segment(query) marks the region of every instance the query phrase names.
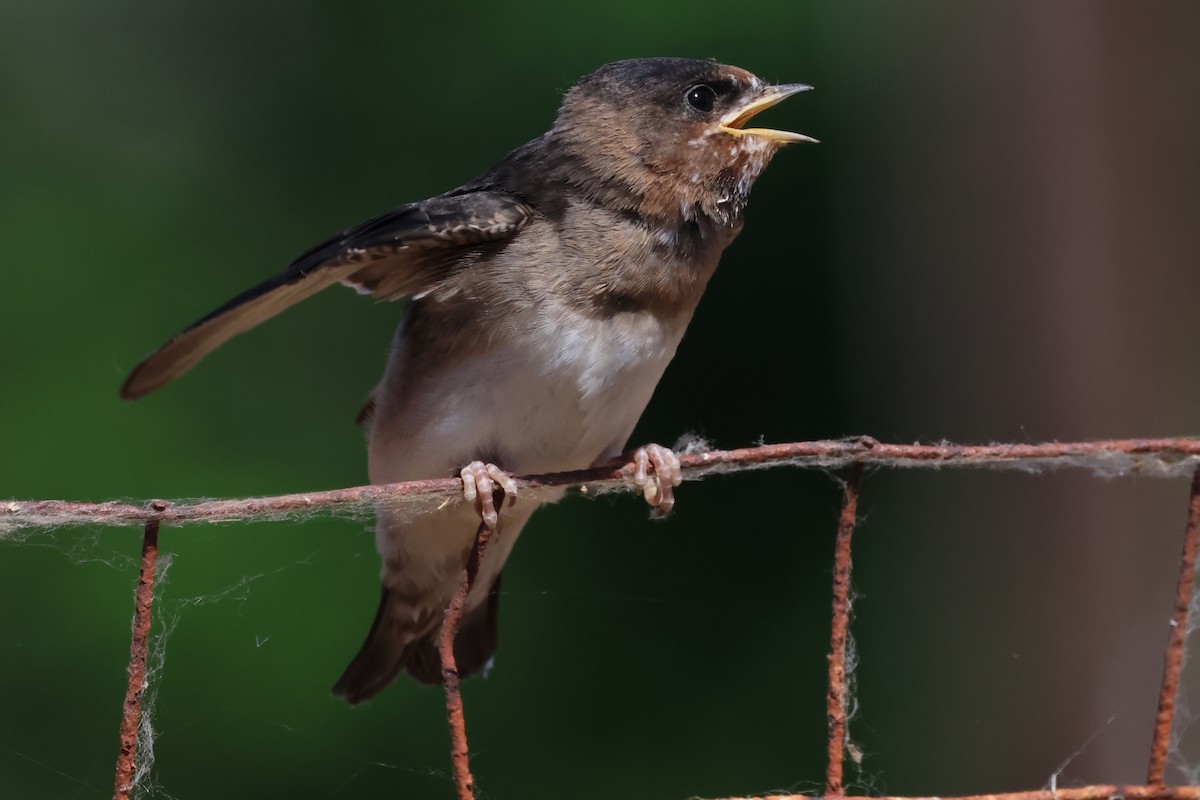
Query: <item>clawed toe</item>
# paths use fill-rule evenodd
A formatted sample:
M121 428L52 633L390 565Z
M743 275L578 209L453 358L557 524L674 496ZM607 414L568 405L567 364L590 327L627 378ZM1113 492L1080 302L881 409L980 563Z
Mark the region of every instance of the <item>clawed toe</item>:
M673 488L682 483L682 471L679 459L671 449L655 444L651 444L634 451L632 465L633 469L632 480L641 489L646 502L653 507L652 517L661 518L669 514L675 502Z
M498 515L494 499L495 490L498 485L511 504L515 501L518 489L517 484L513 477L494 464L474 460L459 472L463 482L463 497L469 502L475 504L476 510L487 527L494 530L498 522Z

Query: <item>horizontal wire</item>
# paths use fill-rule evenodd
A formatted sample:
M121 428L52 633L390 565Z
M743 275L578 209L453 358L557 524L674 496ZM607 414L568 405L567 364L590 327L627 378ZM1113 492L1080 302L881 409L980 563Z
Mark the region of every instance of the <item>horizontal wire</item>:
M1200 438L1125 439L1084 442L978 445L881 443L867 436L848 439L784 443L745 448L680 454L685 481L716 474L783 466L830 470L856 463L889 468L988 468L1033 472L1064 468L1081 468L1109 478L1132 474L1156 477L1189 477L1200 465ZM382 506L420 513L461 497L462 483L458 477L272 496L187 502L153 500L140 504L116 502L84 503L56 500L0 501L0 536L22 529L51 528L72 525L143 525L149 522L172 523L283 519L322 510L366 514ZM519 491L574 487L587 494L634 489L630 462L617 459L595 468L518 478Z
M720 798L719 800L831 800L835 797L839 800L1200 800L1200 786L1179 786L1175 787L1114 785L1089 785L1015 792L958 796L876 796L824 795L782 794L761 796Z

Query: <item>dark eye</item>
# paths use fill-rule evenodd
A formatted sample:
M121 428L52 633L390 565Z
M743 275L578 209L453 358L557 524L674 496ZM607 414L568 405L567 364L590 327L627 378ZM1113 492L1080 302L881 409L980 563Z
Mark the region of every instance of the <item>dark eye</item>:
M699 84L689 89L686 94L686 100L689 105L702 112L707 113L713 110L717 97L715 90L711 86L704 84Z

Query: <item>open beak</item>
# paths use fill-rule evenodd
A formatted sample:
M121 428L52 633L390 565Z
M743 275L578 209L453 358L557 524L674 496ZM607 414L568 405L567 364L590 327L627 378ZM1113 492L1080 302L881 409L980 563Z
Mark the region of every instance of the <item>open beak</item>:
M818 143L817 139L803 134L787 131L763 128L744 128L745 123L762 111L775 105L792 95L814 88L804 84L786 84L765 87L762 92L740 108L735 109L723 117L719 124L722 131L735 136L750 135L760 136L781 143L796 143L803 142Z

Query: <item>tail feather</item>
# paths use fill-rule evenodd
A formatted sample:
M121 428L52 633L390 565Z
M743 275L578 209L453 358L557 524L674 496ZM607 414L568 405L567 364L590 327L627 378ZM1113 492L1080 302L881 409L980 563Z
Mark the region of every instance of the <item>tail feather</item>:
M389 593L385 586L381 593L381 600L369 633L361 648L332 689L333 694L343 698L352 705L357 705L375 696L393 680L403 666L404 650L403 640L396 615L390 613Z
M364 644L332 689L334 695L342 697L353 706L371 699L388 686L404 668L415 678L422 683L438 684L442 683L442 666L437 647L440 625L416 641L408 641L413 625L409 615L395 613L394 602L385 586L373 624ZM497 647L499 576L482 604L464 616L455 639L455 657L460 677L466 677L483 669L491 659Z
M498 642L498 613L500 576L496 577L485 601L462 618L455 638L454 649L455 660L459 677L464 678L482 671L487 667L497 648ZM404 660L404 666L413 678L422 683L439 685L443 681L441 660L438 648L438 639L442 631L440 626L409 647Z

